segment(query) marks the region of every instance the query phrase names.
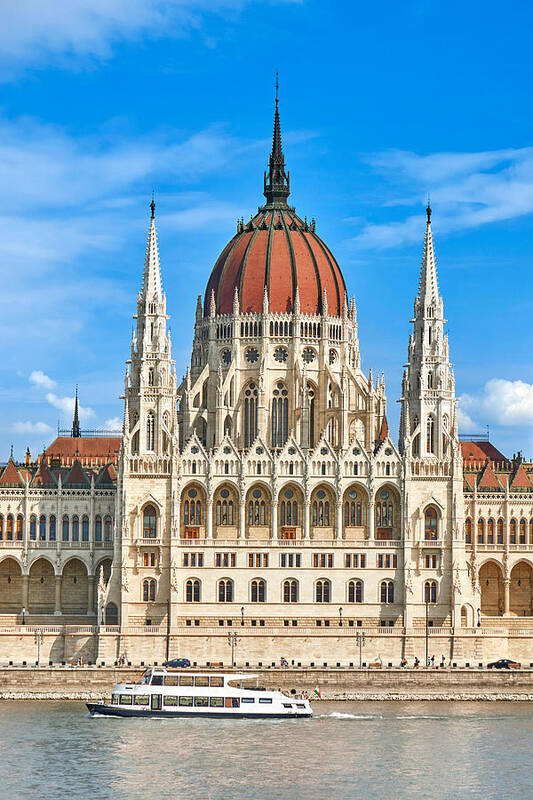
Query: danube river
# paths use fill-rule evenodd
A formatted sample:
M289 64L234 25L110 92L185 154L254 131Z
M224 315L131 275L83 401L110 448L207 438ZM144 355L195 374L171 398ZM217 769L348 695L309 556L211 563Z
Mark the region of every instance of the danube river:
M315 702L315 718L301 721L126 720L87 717L82 702L26 702L5 701L0 703L0 797L12 800L62 800L66 798L105 800L183 799L270 800L344 798L378 799L427 798L434 800L480 798L533 797L532 745L533 739L533 706L526 703L342 703Z

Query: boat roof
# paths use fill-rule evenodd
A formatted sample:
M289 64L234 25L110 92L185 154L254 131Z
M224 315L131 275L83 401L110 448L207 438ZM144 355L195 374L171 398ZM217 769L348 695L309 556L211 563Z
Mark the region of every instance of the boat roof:
M259 678L259 673L239 673L201 672L192 671L186 668L182 669L176 668L175 669L162 667L148 667L145 672L148 672L162 674L177 673L194 677L222 677L231 680L237 680L254 679Z

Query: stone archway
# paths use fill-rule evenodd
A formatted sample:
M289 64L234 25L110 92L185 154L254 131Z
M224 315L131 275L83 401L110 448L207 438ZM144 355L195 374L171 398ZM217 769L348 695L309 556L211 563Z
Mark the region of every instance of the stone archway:
M504 601L503 574L500 565L493 561L489 561L482 565L479 571L479 581L481 593L481 611L484 615L491 616L499 616L503 615Z
M53 614L55 609L55 572L51 563L44 558L38 558L31 566L29 574L29 612L32 614Z
M80 559L74 558L66 563L63 569L61 591L61 609L63 614L71 615L80 614L86 614L88 609L88 575L86 566Z
M13 558L10 557L3 560L0 564L0 613L19 613L22 607L22 572L19 563Z
M510 614L518 616L531 616L532 612L532 586L533 570L530 564L524 561L520 561L512 567L510 578Z

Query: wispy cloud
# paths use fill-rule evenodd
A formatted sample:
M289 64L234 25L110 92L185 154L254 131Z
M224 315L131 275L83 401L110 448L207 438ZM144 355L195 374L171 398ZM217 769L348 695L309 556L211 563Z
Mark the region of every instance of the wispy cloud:
M29 377L29 381L36 386L43 389L48 390L53 390L56 386L56 382L50 378L50 377L40 370L36 370L31 373Z
M488 422L503 426L528 425L533 425L533 385L519 380L510 380L494 378L486 382L484 387L478 394L465 394L460 397L459 404L463 418L466 417L470 423L473 419L477 419L484 424Z
M105 421L103 426L104 430L107 430L115 432L122 432L122 424L123 426L122 420L118 417L114 417L106 420Z
M53 393L46 393L46 401L55 408L67 415L72 415L74 411L75 397L64 396L60 397ZM79 404L79 416L81 421L89 419L95 416L95 413L93 409L88 407L83 407Z
M47 424L41 421L37 422L24 421L24 422L14 422L12 428L15 433L24 434L46 434L51 433L53 429Z
M474 153L438 153L425 156L410 152L394 151L376 154L367 158L367 162L389 182L387 206L424 208L426 192L430 191L433 205L438 211L439 234L479 227L487 224L516 218L533 212L533 147ZM400 220L377 224L367 221L357 235L351 239L351 244L359 249L382 249L401 246L420 240L424 217L423 213L413 213Z

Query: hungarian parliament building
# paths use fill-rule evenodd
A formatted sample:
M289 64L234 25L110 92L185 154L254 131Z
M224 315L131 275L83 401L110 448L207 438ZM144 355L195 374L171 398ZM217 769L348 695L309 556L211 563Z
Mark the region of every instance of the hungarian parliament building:
M476 664L508 653L525 658L533 635L533 464L504 456L484 437L459 439L455 385L437 273L429 203L418 286L413 282L414 310L401 389L401 413L398 443L389 437L384 377L362 372L355 298L350 299L340 267L317 230L289 204L290 181L284 162L277 99L272 149L264 179L264 202L248 222L239 220L235 234L218 257L196 309L191 358L183 379L177 377L162 281L153 200L143 276L124 381L122 435L89 435L80 430L77 403L70 435L59 435L37 459L9 460L0 473L0 660L33 659L33 631L40 631L46 660L148 663L179 655L199 664L230 663L230 639L239 663L257 666L288 660L290 664L358 666L358 641L365 661L421 658L427 635L439 659Z

